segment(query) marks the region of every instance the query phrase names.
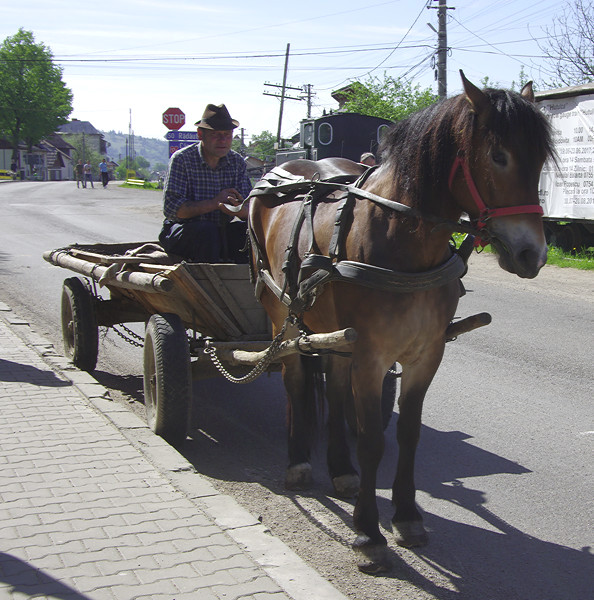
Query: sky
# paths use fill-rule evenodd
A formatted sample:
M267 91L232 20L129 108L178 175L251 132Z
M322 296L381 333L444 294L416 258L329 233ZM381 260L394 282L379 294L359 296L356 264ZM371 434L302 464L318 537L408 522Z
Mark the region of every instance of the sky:
M193 130L207 103L225 104L242 129L245 141L265 130L277 135L280 113L280 88L289 44L287 80L287 94L298 99L285 99L281 124L282 136L293 136L309 109L303 86L311 85L311 113L314 118L338 107L330 93L354 80L388 75L437 92L434 65L438 24L436 0L304 0L290 2L222 0L218 2L197 0L109 0L87 3L57 0L25 0L5 4L1 11L0 42L22 28L33 32L36 41L50 48L74 97L71 118L89 121L98 129L161 138L168 132L161 119L168 107L180 108L186 116L185 130ZM490 82L506 88L519 81L522 67L528 78L542 82L544 60L539 46L564 4L564 0L452 0L448 2L447 41L450 49L447 61L447 95L461 92L459 69L478 86L487 76Z

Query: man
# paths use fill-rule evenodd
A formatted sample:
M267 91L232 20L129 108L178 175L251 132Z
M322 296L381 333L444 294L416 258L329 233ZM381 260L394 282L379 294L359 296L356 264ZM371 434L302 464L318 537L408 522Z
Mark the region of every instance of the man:
M105 188L108 184L109 177L108 172L107 159L103 158L102 162L99 165L103 188Z
M84 166L84 180L85 182L84 187L86 188L88 183L90 182L92 188L94 188L93 180L92 175L92 168L89 162L87 162Z
M83 167L82 160L79 159L77 164L75 166L75 172L76 176L77 188L79 188L81 184L84 189L85 185L85 182L83 176Z
M247 257L239 253L245 242L246 224L233 217L247 218L247 205L243 206L240 213L234 213L231 209L242 204L251 191L251 185L243 158L231 149L233 130L240 124L232 118L224 104L218 105L208 104L200 121L196 123L199 143L181 149L171 156L164 186L164 221L159 240L166 252L177 255L191 262L247 262Z
M374 154L370 152L366 152L361 155L360 160L359 162L367 166L375 166L376 164L376 159Z

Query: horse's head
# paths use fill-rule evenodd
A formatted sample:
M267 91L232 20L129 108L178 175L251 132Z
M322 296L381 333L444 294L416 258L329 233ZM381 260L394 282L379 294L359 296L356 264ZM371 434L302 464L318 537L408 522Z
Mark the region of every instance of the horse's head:
M539 203L538 190L539 176L545 160L554 154L548 122L536 107L531 83L525 85L520 94L502 90L480 90L465 78L461 71L466 101L466 121L458 141L459 156L454 164L450 177L450 187L459 204L469 215L499 255L500 267L525 278L534 278L546 262L547 250L542 221L542 210Z

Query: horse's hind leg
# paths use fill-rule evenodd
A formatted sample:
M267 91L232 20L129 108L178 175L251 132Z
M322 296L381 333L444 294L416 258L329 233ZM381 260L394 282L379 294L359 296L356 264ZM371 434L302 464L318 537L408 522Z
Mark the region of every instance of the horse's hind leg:
M415 498L416 492L414 478L415 457L417 445L420 437L422 408L425 395L441 360L441 355L436 364L410 367L403 367L402 384L401 394L398 401L399 409L399 415L397 425L397 438L399 447L398 466L393 488L392 500L395 507L395 512L392 523L398 533L397 540L398 544L407 547L417 547L425 545L429 541L422 522L422 517L416 505Z
M359 477L351 461L350 451L347 440L345 414L345 403L352 400L352 394L350 368L350 359L335 357L329 357L327 361L326 376L326 394L328 401L328 433L329 437L327 459L329 472L336 494L341 497L354 497L359 489Z
M288 397L288 438L289 466L286 474L285 485L287 489L300 490L309 488L312 483L312 479L310 459L311 447L316 426L317 405L316 398L318 391L315 389L321 385L321 371L316 358L296 355L284 359L283 378Z

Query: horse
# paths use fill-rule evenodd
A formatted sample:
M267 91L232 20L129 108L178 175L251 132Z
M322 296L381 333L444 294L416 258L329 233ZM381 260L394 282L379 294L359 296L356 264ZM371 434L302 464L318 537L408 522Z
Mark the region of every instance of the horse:
M390 569L386 539L379 529L376 495L377 468L384 451L382 395L391 366L397 363L402 367L397 422L398 461L392 490L393 524L398 544L407 547L423 546L429 540L415 498L414 467L424 397L440 364L461 293L461 278L465 269L451 243L452 231L471 231L479 241L492 243L503 269L522 278L534 278L546 262L547 250L538 195L539 174L546 159L555 156L549 124L535 105L531 81L519 92L476 87L460 71L464 92L424 109L393 125L381 144L379 166L369 168L346 159L294 160L272 171L272 178L282 179L256 190L250 200L248 223L252 249L252 268L260 300L270 317L274 336L291 329L322 334L351 326L358 334L347 350L321 357L292 355L283 359L282 375L288 398L288 466L285 484L288 489L305 489L312 485L310 458L315 407L313 398L323 370L327 401L328 439L327 464L337 495L357 497L352 520L357 534L353 544L358 568L365 573L380 573ZM356 418L356 446L360 475L351 463L345 415L353 402Z

